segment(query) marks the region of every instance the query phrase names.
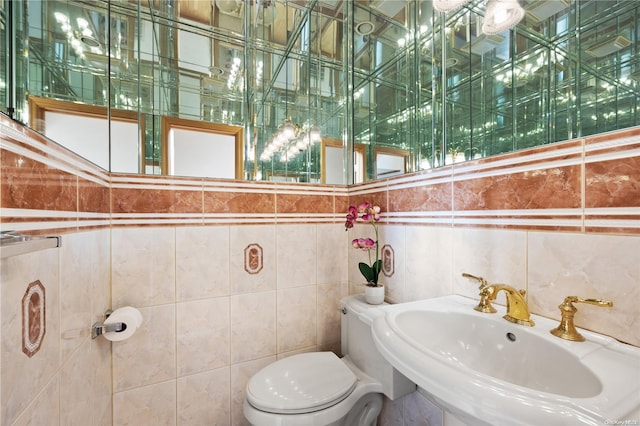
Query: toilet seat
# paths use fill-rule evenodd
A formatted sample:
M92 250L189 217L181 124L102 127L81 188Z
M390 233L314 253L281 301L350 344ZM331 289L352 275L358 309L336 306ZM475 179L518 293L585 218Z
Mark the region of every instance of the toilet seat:
M251 378L247 386L247 401L254 407L262 411L280 414L297 414L318 411L334 405L346 398L356 388L357 378L353 371L332 352L314 352L295 355L278 361L266 367Z

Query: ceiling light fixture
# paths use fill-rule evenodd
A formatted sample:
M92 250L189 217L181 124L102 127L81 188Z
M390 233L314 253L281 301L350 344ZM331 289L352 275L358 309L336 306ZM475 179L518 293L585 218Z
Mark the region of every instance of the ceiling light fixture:
M230 90L244 92L244 80L243 71L241 68L241 59L238 57L233 57L231 66L227 80L227 88Z
M214 76L218 76L223 75L225 71L221 68L216 66L211 66L209 69L209 75L210 77Z
M510 29L517 25L523 18L525 14L525 10L524 9L518 0L488 0L486 11L482 26L482 32L488 35L492 35L500 33Z
M525 17L525 10L521 3L521 0L487 0L486 10L482 27L482 33L489 35L493 35L503 32L512 28L520 22ZM440 12L449 12L457 10L469 2L469 0L433 0L433 5L434 9Z
M470 1L468 0L433 0L433 6L437 11L444 12L449 12L460 8Z
M91 36L85 35L79 36L79 40L86 46L90 48L100 48L101 46L100 42L98 40Z
M60 26L62 32L66 34L67 40L77 56L82 59L86 59L85 54L103 55L100 42L95 37L91 29L87 20L81 17L76 18L76 28L72 25L71 21L67 15L61 12L55 12L54 17Z
M355 30L357 34L365 36L371 34L375 29L375 24L370 21L364 21L357 24L356 23Z
M306 123L302 125L293 124L289 118L279 126L278 130L269 140L260 158L261 161L270 161L277 152L280 152L280 161L289 161L313 144L322 141L320 130L317 126Z

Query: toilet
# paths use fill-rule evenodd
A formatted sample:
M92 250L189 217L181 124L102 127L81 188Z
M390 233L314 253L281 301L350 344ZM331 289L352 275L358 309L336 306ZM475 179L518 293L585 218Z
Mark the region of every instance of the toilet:
M383 404L383 394L393 400L416 390L416 385L394 369L376 349L371 333L371 322L380 312L375 306L365 303L363 295L354 295L342 299L341 339L343 359L330 352L317 352L298 354L276 361L256 373L248 382L243 407L244 415L252 426L375 426Z

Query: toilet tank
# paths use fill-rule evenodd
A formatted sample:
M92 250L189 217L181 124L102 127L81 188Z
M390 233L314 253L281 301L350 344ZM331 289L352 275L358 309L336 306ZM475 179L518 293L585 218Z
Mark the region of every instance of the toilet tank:
M416 390L416 385L395 369L389 362L384 359L377 349L372 337L371 324L366 320L361 319L360 315L368 310L377 308L381 305L371 305L365 302L364 295L360 294L346 297L342 299L341 331L341 348L343 356L348 356L359 369L382 384L384 395L393 400ZM373 311L367 313L376 315Z

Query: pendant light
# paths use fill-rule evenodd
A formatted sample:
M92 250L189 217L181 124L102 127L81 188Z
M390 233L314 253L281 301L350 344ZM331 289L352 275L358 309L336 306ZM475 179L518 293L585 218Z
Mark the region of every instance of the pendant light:
M455 10L461 7L470 1L468 0L433 0L433 7L438 11L443 12L447 12Z
M524 8L521 3L522 0L487 0L486 12L482 26L482 32L487 35L493 35L503 32L512 28L520 22L524 18L525 12ZM433 0L433 5L434 9L440 12L450 12L460 8L471 0Z
M488 35L492 35L500 33L510 29L517 25L521 21L525 14L525 10L524 9L518 0L488 0L486 11L482 26L482 32Z

